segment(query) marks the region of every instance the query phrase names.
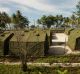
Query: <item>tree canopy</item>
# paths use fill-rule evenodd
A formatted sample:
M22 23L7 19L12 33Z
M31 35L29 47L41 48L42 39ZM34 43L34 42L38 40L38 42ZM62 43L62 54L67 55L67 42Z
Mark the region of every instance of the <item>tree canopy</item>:
M16 28L24 28L29 25L29 21L28 18L27 18L23 16L22 15L20 11L18 10L15 15L14 13L12 17L12 22L14 23Z
M76 19L78 27L80 23L80 0L79 0L78 4L76 6L76 11L74 12L77 18Z
M48 28L52 27L50 26L54 24L54 17L51 15L47 16L43 15L40 19L37 20L38 23L44 25L42 26L47 26L47 28Z
M77 9L76 14L80 19L80 0L76 6L76 11Z
M1 13L0 11L0 27L2 28L6 28L6 24L7 24L11 23L11 19L7 13L3 12Z
M13 23L14 25L14 27L19 28L24 28L29 25L29 21L28 18L27 18L21 14L22 13L18 10L15 15L14 12L11 18L6 12L0 12L0 28L6 28L7 24L9 25L10 28L10 24Z
M44 25L42 26L47 26L48 29L49 27L50 29L51 25L56 25L58 27L60 25L62 25L64 20L62 19L64 19L62 15L53 16L51 15L47 16L43 15L40 19L37 20L38 23Z

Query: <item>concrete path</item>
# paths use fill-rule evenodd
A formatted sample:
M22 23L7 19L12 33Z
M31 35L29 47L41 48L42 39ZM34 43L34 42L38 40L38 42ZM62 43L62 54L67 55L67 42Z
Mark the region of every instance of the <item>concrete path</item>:
M70 54L80 54L80 51L72 51L66 43L68 42L68 35L67 35L63 33L56 33L52 35L53 37L52 42L52 44L49 48L49 52L48 50L49 54L50 55L57 55Z
M56 33L52 35L53 37L52 41L52 45L50 46L49 51L48 51L50 55L55 55L53 54L58 55L62 55L68 52L69 54L71 52L69 47L67 46L66 45L66 44L68 40L68 36L66 34L62 33Z
M68 36L66 34L62 33L56 33L52 35L53 37L52 42L65 42L66 41L67 43L68 39Z
M49 54L53 55L57 55L70 54L76 54L80 53L79 51L75 52L74 50L74 52L68 47L70 46L61 45L53 46L55 45L51 46L50 45L49 52L48 50Z
M30 66L34 66L39 67L40 66L51 67L55 67L59 66L64 67L80 67L80 63L51 63L53 64L47 63L34 63L30 62L32 63L28 62L27 65ZM0 64L9 65L20 65L22 63L20 62L3 62L5 63L1 62L0 63Z

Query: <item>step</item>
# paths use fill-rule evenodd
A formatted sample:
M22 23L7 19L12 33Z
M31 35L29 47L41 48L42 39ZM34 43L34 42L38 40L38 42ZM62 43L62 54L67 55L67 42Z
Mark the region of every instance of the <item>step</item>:
M61 45L65 45L67 43L63 42L52 42L53 47L54 46Z

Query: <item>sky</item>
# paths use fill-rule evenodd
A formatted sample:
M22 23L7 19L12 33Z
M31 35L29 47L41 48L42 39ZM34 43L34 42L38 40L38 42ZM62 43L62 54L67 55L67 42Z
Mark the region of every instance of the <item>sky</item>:
M0 12L4 12L4 11L10 15L11 15L17 11L18 10L20 10L24 16L28 17L28 19L33 20L31 21L36 20L39 18L43 15L54 15L54 16L58 14L60 14L61 16L61 14L66 17L68 16L72 16L70 15L75 11L76 7L76 3L77 4L79 0L0 0Z

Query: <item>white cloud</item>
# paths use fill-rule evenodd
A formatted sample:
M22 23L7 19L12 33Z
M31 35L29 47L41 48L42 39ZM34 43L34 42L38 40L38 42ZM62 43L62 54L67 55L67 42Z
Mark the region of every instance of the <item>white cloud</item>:
M61 8L66 8L64 9L68 8L70 9L71 8L75 8L78 2L78 0L65 0L67 1L63 2L61 6L57 6Z
M9 13L10 11L10 9L5 7L0 7L0 12L4 12Z
M10 1L15 2L23 5L31 7L38 10L48 12L52 12L56 11L57 8L53 5L49 5L45 3L43 3L38 0L7 0Z
M73 11L76 5L79 0L59 0L61 1L57 0L52 0L54 1L51 0L49 1L53 3L50 4L48 1L50 0L6 0L2 1L4 0L0 0L0 5L2 3L3 4L3 2L5 6L5 4L9 5L7 4L13 4L11 6L13 7L13 11L17 9L20 9L24 14L25 12L27 16L29 13L29 16L35 15L35 16L39 15L40 16L44 14L48 14L46 15L50 14L54 15L59 14L63 14L64 16L68 16L72 14L72 9ZM4 9L4 5L3 8L0 8L0 12L1 11L9 12L10 11L11 13L10 8L12 11L11 7L5 7Z
M34 13L35 11L32 11L26 8L28 5L30 7L40 11L42 11L46 13L58 13L59 12L59 13L63 13L64 12L64 13L68 13L68 14L70 13L69 11L65 12L65 10L64 9L72 9L75 8L76 4L77 4L78 0L65 0L65 1L63 1L63 3L61 3L62 5L60 5L60 3L57 3L57 6L56 3L54 4L54 1L53 4L48 4L48 3L46 3L47 0L43 0L42 2L41 0L7 0L11 2L14 2L19 4L21 4L20 8L25 11L33 12ZM58 0L55 1L58 2ZM24 4L26 7L24 7ZM69 12L69 13L68 13Z

